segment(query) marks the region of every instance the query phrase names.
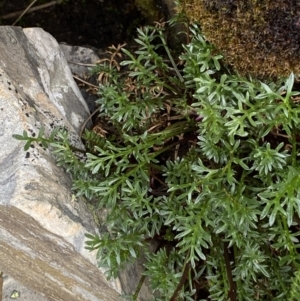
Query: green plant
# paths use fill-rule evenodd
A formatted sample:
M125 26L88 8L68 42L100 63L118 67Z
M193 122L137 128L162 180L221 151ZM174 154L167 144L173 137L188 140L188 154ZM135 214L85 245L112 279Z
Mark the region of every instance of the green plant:
M300 299L299 291L300 283L300 270L298 270L295 274L295 276L292 283L291 289L290 296L288 300L289 301L295 301L293 300L299 301Z
M156 28L150 27L138 30L138 49L133 53L125 49L111 48L111 58L103 60L95 70L101 80L99 92L99 120L96 131L86 131L83 137L86 145L85 159L78 159L75 149L69 144L67 131L59 131L49 140L59 163L67 168L73 177L73 188L78 196L82 195L96 204L95 210L106 209L107 215L105 222L108 231L100 237L88 234L86 243L89 250L98 250L97 256L100 266L107 268L108 277L115 277L121 269L145 252L146 258L144 275L149 277L153 290L159 293L155 300L213 300L220 301L287 300L294 297L288 291L294 292L299 281L300 256L298 251L299 245L300 206L299 127L300 119L299 92L294 91L295 78L293 74L277 83L260 81L230 73L214 46L207 42L196 25L191 28L191 43L185 46L179 61L174 59L165 41L163 28L159 23ZM151 242L157 245L155 252L150 252L148 247ZM27 134L16 138L30 141ZM138 294L137 290L130 298L134 301Z

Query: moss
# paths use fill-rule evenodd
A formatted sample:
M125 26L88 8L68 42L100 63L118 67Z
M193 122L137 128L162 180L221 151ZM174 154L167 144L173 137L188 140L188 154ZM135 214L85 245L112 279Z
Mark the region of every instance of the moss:
M201 26L203 33L210 42L214 43L217 48L224 54L228 63L232 65L235 70L244 75L251 75L260 78L273 78L284 76L292 72L300 74L300 4L298 0L287 0L283 2L282 0L182 0L182 4L188 17L192 20L198 22Z

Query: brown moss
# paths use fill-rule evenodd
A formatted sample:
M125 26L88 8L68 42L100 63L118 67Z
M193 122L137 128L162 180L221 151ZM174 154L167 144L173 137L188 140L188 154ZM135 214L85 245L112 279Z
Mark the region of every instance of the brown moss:
M225 56L227 62L231 64L235 70L244 75L251 75L260 78L273 78L287 75L292 71L298 75L300 72L300 3L298 0L287 0L283 2L282 0L185 0L183 6L187 15L190 19L199 23L206 38L214 44Z

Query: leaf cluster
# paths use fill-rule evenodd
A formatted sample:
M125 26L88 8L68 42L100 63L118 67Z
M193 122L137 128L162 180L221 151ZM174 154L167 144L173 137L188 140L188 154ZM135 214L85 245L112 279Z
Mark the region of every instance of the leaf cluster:
M78 159L68 140L66 132L57 134L56 142L51 144L61 165L65 165L73 177L73 188L78 196L83 195L96 205L95 210L106 211L106 232L100 236L88 234L86 243L89 250L97 250L99 265L107 268L108 277L117 277L118 271L144 253L146 257L144 276L149 277L153 290L159 294L156 300L240 300L292 300L299 278L298 271L292 286L292 279L300 264L299 247L300 202L299 131L300 117L299 92L295 91L295 78L293 74L277 82L264 82L230 73L214 46L207 42L196 25L190 28L191 43L184 47L184 53L176 60L165 42L163 25L138 29L137 50L131 52L125 49L115 48L122 60L111 64L106 61L99 65L97 70L106 80L100 83L98 104L100 136L92 131L86 131L84 135L86 150L84 159ZM150 243L156 245L156 250L152 253L149 248ZM23 134L22 140L33 139Z

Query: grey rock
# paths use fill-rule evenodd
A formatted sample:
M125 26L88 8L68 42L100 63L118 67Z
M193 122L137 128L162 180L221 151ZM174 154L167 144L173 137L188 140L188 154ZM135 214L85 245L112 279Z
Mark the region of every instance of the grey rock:
M67 45L65 44L60 44L60 47L67 61L71 71L73 75L94 85L94 86L98 86L96 76L91 74L92 69L95 67L100 58L97 54L102 52L100 50L96 51L96 50L84 47ZM96 104L95 101L100 97L95 93L91 93L90 91L86 91L83 87L80 91L84 99L88 106L90 113L94 112L96 108Z
M57 166L49 151L35 144L25 153L23 149L24 142L11 138L13 134L21 134L25 130L31 135L37 135L39 129L43 126L48 134L56 125L68 130L75 145L83 147L78 135L82 124L90 113L73 79L67 63L55 39L41 29L24 29L17 27L0 27L0 179L0 270L33 291L49 300L112 301L120 300L121 285L118 279L108 282L96 265L95 253L87 251L84 247L85 233L97 233L98 229L85 203L81 200L74 201L70 191L71 180L64 170Z
M11 301L13 297L14 299L18 301L49 301L42 294L38 294L36 291L28 289L28 288L23 285L19 282L8 276L4 276L4 281L3 285L4 287L3 292L2 301Z
M60 47L68 63L72 73L77 75L83 78L88 75L89 75L91 69L99 59L99 57L95 50L89 48L77 46L73 46L64 44L60 44Z

